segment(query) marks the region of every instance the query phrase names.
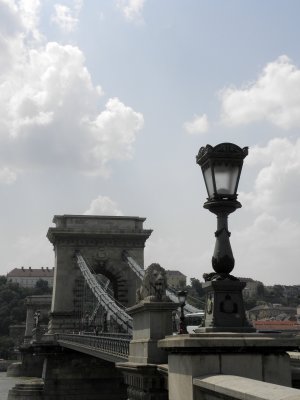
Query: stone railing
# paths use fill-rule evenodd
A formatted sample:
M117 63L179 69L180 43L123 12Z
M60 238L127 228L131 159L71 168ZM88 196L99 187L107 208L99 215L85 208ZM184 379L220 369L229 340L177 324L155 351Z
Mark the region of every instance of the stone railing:
M231 375L211 375L193 379L194 391L194 400L201 400L205 399L214 400L243 400L247 399L252 400L293 400L300 399L300 392L299 390L288 387L237 376Z
M291 369L292 381L292 386L295 388L300 389L300 352L288 352L288 354L290 358Z
M118 359L128 360L129 351L129 344L131 339L131 335L118 333L102 333L97 336L86 334L70 334L64 333L62 334L56 334L55 336L57 341L62 345L69 343L77 345L77 351L81 347L84 349L88 348L98 352L100 352L114 356Z

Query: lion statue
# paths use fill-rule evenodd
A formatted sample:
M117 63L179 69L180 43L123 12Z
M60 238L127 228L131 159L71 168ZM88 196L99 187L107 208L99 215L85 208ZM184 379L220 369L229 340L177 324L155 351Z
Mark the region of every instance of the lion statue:
M142 301L145 302L169 302L170 300L166 293L167 281L166 276L166 272L158 263L154 263L149 266L145 272L145 275L141 287L137 291L137 295L136 297L137 303Z

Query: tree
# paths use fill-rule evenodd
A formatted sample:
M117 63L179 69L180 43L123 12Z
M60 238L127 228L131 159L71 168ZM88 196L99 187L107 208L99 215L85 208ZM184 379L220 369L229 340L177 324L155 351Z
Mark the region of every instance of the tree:
M48 284L48 281L41 279L39 279L36 283L34 290L36 295L41 294L50 294L52 291Z
M26 317L26 309L25 298L32 295L47 294L51 293L51 288L49 288L47 281L43 280L38 280L35 288L27 288L21 287L16 283L12 283L8 281L5 276L0 276L0 336L8 336L9 332L9 325L16 324L25 323Z
M14 348L14 344L13 340L5 336L0 336L0 358L7 359L8 359L10 354L13 350Z
M195 278L191 278L190 280L192 288L195 290L199 297L203 297L205 294L203 289L202 286L201 282L197 279Z
M203 307L204 300L205 294L201 283L198 279L194 278L190 279L191 284L186 287L187 293L188 291L188 297L187 299L190 304L198 308L202 309Z

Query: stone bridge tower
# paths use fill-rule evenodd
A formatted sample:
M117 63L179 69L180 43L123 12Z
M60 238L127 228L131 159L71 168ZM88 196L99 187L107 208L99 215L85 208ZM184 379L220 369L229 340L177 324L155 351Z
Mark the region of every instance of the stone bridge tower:
M150 235L152 231L142 229L145 218L133 217L101 216L73 215L54 216L53 221L57 227L50 227L46 236L54 246L55 256L55 269L52 301L49 326L49 333L73 331L77 323L74 306L74 297L78 280L82 279L82 275L74 257L75 250L79 250L94 272L106 276L112 284L115 298L126 307L135 304L135 295L140 283L136 275L124 261L122 255L124 250L128 251L140 266L144 268L144 250L145 242Z

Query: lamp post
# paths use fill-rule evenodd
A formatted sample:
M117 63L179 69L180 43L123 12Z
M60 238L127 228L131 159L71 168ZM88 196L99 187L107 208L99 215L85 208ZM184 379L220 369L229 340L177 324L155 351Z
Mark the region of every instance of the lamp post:
M242 206L237 200L237 189L244 159L248 153L248 147L242 149L237 145L229 143L223 143L213 147L209 145L205 147L201 147L196 158L197 162L201 167L208 195L208 198L204 205L208 210L217 215L217 231L215 232L216 240L214 252L212 259L212 265L214 270L220 279L227 278L231 271L233 270L235 261L233 256L229 239L230 233L228 230L228 215ZM207 279L216 278L214 272L207 277Z
M221 143L214 147L209 145L200 148L196 161L201 167L208 195L207 201L204 203L204 207L217 216L217 230L215 234L216 239L214 251L212 258L212 266L215 272L208 273L203 275L206 282L203 286L206 292L206 305L204 327L197 330L198 332L223 331L253 331L246 319L242 295L242 290L245 286L245 283L241 282L231 274L235 263L229 239L230 235L228 228L228 215L242 206L237 199L237 190L244 159L248 153L248 147L241 148L233 143Z
M179 334L186 334L188 333L186 328L184 312L184 307L186 303L187 292L183 290L177 293L178 298L181 310L179 328Z

